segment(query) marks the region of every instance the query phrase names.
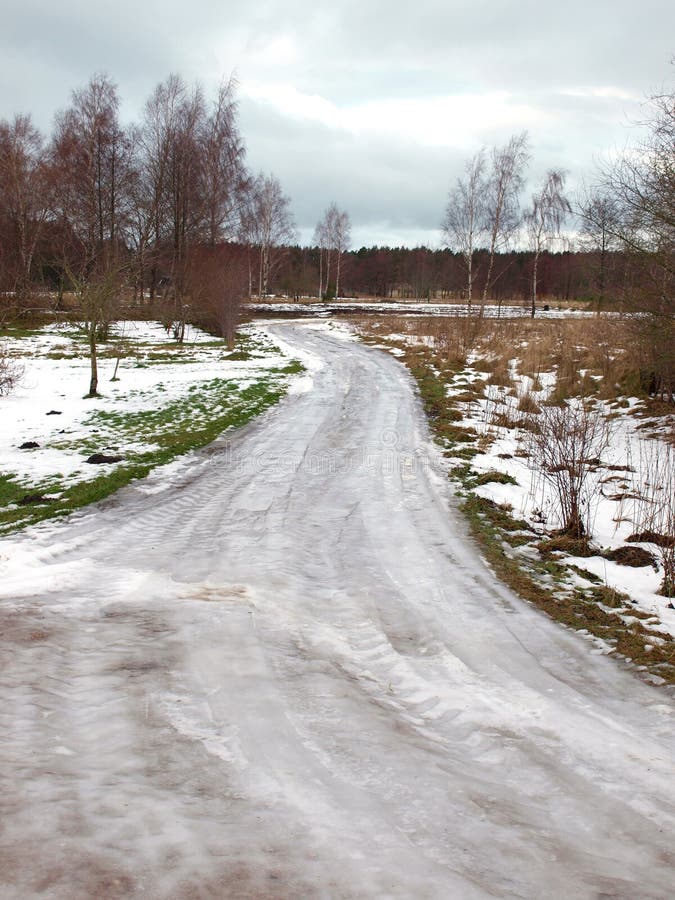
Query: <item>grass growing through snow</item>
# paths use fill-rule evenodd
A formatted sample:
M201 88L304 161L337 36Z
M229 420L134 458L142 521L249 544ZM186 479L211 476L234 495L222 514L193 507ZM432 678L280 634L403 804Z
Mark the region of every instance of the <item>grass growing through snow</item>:
M0 534L64 514L101 499L182 454L208 444L227 429L241 426L273 405L285 394L291 377L304 369L297 360L282 359L279 349L246 333L238 335L235 351L230 352L222 340L202 340L191 345L157 344L130 338L116 338L101 358L123 355L126 361L125 382L133 382L133 369L161 366L161 381L142 390L129 389L112 398L106 406L92 410L83 405L83 417L76 427L67 427L27 453L58 451L81 462L81 466L68 474L50 473L49 477L27 479L6 471L0 475ZM200 380L197 370L193 382L183 383L181 391L168 390L173 365L183 367L204 362L205 355L226 376ZM64 344L55 360L82 359L83 351L77 352L78 333L63 328ZM98 466L85 463L88 456L96 452L123 457L119 462ZM227 365L253 360L252 366L232 370ZM52 351L41 356L54 361ZM38 332L20 336L40 336Z
M90 421L102 423L106 419L114 428L115 440L121 450L125 444L152 442L153 449L128 453L122 463L92 479L70 485L57 477L30 485L20 484L5 476L0 483L0 530L5 531L69 513L75 509L102 499L134 480L145 476L154 468L170 461L180 455L209 443L226 429L241 426L277 402L285 392L285 387L277 386L275 377L271 376L241 390L227 381L194 387L189 405L178 401L154 411L134 413L95 414ZM100 435L75 442L84 455L93 453L101 444ZM30 495L43 495L44 500L22 506L21 500Z

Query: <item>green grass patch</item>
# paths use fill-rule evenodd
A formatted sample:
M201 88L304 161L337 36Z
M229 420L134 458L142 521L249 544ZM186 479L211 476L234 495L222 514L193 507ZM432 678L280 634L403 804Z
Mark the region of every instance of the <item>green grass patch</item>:
M545 556L554 553L562 553L576 557L586 558L598 555L585 538L574 538L564 534L562 535L555 535L540 542L537 546L541 553Z
M102 499L134 480L145 476L155 467L168 462L182 454L208 444L227 429L240 427L279 401L286 391L286 384L273 372L242 389L231 382L217 379L194 387L188 400L175 401L160 408L135 412L96 411L86 423L93 429L98 426L98 433L70 442L66 440L57 442L60 448L76 449L82 453L83 468L89 466L85 461L88 455L114 442L124 460L93 478L70 485L64 480L56 478L31 484L5 476L0 477L0 531L5 532L50 518L65 515L78 508ZM52 494L42 504L16 506L26 494ZM153 448L143 452L125 453L124 446L131 443L150 443Z
M234 352L244 359L261 359L260 367L246 373L242 385L232 378L218 378L190 385L183 396L166 402L166 387L159 381L148 391L133 391L115 400L113 408L91 412L76 435L58 434L42 446L78 453L83 460L78 477L85 473L91 477L76 481L59 474L34 482L6 473L0 475L0 532L5 533L51 518L65 515L76 509L101 499L180 455L210 443L225 430L240 427L272 406L286 393L289 377L304 371L300 361L289 360L273 368L266 367L266 359L282 355L277 347L246 334L238 334ZM129 365L144 367L162 363L180 365L205 357L222 361L223 371L227 371L227 343L220 339L180 345L174 342L140 342L135 335L116 336L112 331L109 341L100 345L101 357L121 357ZM52 359L86 358L86 347L81 345L83 332L73 325L59 329L58 336L64 340L47 353ZM122 462L100 466L86 463L87 457L96 452L115 453L123 458ZM43 329L5 328L6 337L20 338L43 334ZM129 401L143 408L129 411Z
M474 494L469 494L464 504L464 510L473 521L479 519L490 523L491 527L496 528L503 532L530 531L528 523L523 520L513 518L511 510L488 499Z
M42 333L42 328L38 327L34 328L28 327L24 327L13 325L2 325L0 328L0 339L20 339L33 337Z
M594 584L599 584L602 580L599 576L583 568L574 565L568 564L568 569L588 581Z
M517 485L516 479L512 476L506 473L497 471L488 471L477 476L474 480L474 486L480 486L492 483L511 485Z

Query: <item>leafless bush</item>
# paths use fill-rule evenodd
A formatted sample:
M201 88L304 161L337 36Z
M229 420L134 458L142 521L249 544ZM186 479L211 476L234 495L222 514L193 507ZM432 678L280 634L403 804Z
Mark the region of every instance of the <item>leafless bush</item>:
M244 259L229 251L227 247L218 246L214 248L199 248L193 251L190 261L188 280L194 317L208 328L216 331L227 340L228 345L232 350L239 319L242 302L247 293L247 271Z
M11 357L5 345L0 345L0 396L6 396L15 388L23 376L24 370L22 365L18 361Z
M589 408L580 403L566 403L559 406L545 406L539 414L532 417L530 427L531 434L530 457L538 467L544 480L551 487L555 509L563 533L577 539L590 536L594 499L597 495L592 477L601 454L608 445L611 434L611 426L598 407Z
M391 328L410 333L426 339L439 351L446 362L453 368L461 368L465 366L469 354L478 344L489 326L485 318L477 316L451 318L435 317L417 318L413 321L400 319L398 327L392 322Z
M667 597L675 597L675 452L672 447L664 444L651 444L648 449L643 447L640 456L640 470L642 478L634 515L637 531L632 537L633 540L643 540L655 545L662 565L663 579L659 592Z

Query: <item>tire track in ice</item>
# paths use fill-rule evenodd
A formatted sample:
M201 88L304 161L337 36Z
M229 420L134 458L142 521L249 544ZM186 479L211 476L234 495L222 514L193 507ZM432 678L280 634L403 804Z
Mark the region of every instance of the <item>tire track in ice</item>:
M672 754L675 715L669 696L656 693L498 586L456 518L410 377L392 357L292 322L270 329L316 361L313 391L289 396L257 421L193 455L191 465L125 489L97 508L12 541L16 560L33 563L34 577L5 565L0 723L8 815L0 848L8 889L20 896L190 897L525 898L669 897L675 870L668 834L675 824Z

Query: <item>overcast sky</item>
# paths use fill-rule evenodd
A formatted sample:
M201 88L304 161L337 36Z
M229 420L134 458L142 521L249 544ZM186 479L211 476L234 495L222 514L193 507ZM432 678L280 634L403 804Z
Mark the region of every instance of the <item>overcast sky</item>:
M484 144L501 143L516 131L529 130L533 159L529 172L532 184L551 166L566 168L573 183L592 172L595 160L633 140L645 96L673 84L675 5L665 0L567 0L553 4L540 0L338 0L327 4L298 0L118 0L107 9L92 0L3 0L0 33L0 118L30 111L42 129L49 131L55 111L68 105L71 90L83 85L94 72L107 72L119 85L124 120L135 119L154 86L172 71L202 82L207 91L234 72L239 80L240 120L250 168L275 172L290 197L302 239L308 240L325 207L333 200L351 213L354 244L439 244L438 226L449 190L467 158Z

